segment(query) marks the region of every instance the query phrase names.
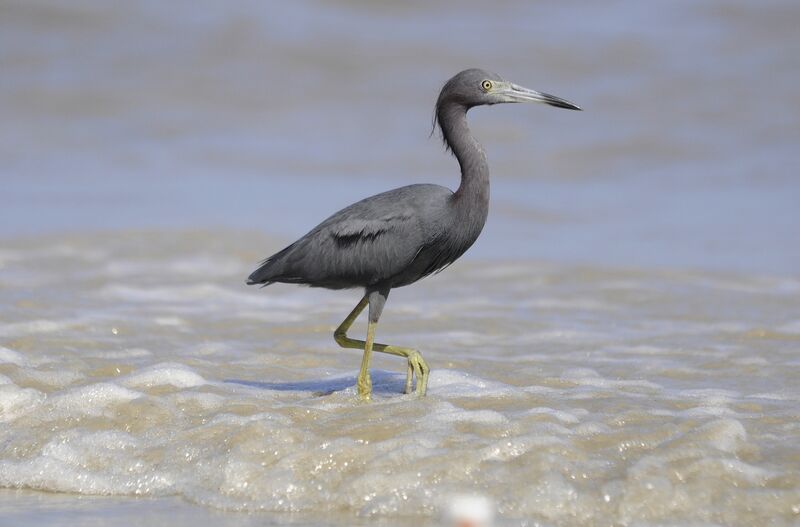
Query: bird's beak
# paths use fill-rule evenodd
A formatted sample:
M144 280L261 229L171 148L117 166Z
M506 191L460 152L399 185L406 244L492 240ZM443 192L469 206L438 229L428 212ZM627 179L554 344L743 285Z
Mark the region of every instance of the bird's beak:
M581 110L581 108L573 103L561 98L545 93L540 92L523 87L509 82L503 84L500 88L500 95L506 100L502 101L511 103L522 102L538 102L561 108L576 110Z

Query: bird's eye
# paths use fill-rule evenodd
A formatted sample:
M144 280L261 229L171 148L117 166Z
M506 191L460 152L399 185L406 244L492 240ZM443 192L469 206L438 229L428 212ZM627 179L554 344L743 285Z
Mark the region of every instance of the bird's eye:
M486 92L487 92L492 89L493 85L491 81L489 80L484 80L481 85L482 89Z

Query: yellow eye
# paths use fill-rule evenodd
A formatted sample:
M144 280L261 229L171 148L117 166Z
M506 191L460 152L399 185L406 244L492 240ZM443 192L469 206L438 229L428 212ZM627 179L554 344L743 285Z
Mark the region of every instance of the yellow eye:
M493 85L491 81L487 80L484 80L481 85L482 89L486 92L487 92L492 89Z

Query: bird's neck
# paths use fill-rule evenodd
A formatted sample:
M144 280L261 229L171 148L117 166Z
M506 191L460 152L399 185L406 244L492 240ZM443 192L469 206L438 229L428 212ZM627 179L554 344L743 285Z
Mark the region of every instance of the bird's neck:
M466 115L468 108L458 103L444 103L438 109L437 117L440 124L445 141L459 162L461 169L461 184L454 194L454 200L460 206L475 213L481 211L484 221L488 211L489 195L489 168L485 153L481 145L472 135L468 126Z

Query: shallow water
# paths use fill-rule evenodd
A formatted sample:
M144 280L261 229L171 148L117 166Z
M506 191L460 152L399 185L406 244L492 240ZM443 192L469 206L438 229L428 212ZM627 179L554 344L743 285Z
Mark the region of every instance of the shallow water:
M501 525L794 525L800 520L800 193L798 145L800 138L800 4L787 0L569 3L524 1L435 3L198 1L116 3L8 0L0 9L0 525L48 525L68 517L74 525L195 525L210 518L218 525L434 525L454 495L474 493L492 499ZM373 404L357 404L353 384L361 356L336 346L330 333L358 300L358 292L333 292L278 286L259 291L242 283L256 263L346 203L413 181L457 185L456 164L429 135L432 102L447 76L471 66L488 68L515 82L574 100L584 113L521 105L475 109L469 121L488 152L493 177L490 219L476 246L446 272L392 294L378 331L380 340L419 347L432 367L429 398L402 396L404 365L392 356L375 358Z
M800 282L795 278L554 266L525 262L461 263L417 286L394 291L379 329L380 340L420 347L433 369L427 399L402 395L404 364L392 357L378 358L373 373L375 400L371 404L357 403L353 386L360 355L336 348L331 331L358 299L357 294L276 286L261 291L241 282L253 262L252 238L229 232L176 232L47 239L6 244L2 253L0 348L0 486L82 494L181 498L219 510L328 514L329 518L434 518L452 493L477 492L492 498L503 521L551 524L786 524L798 518L800 415Z

